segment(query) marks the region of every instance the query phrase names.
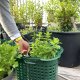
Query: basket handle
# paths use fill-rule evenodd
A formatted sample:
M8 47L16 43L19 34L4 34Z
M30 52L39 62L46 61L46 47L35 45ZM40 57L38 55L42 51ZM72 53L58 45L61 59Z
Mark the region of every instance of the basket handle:
M27 59L28 60L37 61L41 60L38 58L34 58L30 57L27 53L27 55L23 55L25 59L26 57ZM24 59L24 62L27 64L31 64L32 65L37 64L35 62L27 61Z
M31 62L26 62L25 60L23 61L27 64L33 65L37 63Z

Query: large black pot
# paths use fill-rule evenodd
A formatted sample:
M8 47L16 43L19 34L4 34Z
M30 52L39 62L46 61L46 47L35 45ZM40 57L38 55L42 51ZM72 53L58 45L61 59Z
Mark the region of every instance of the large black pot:
M52 33L52 37L58 37L62 43L61 45L64 49L64 51L61 58L60 57L59 64L60 66L69 67L75 67L79 65L80 63L80 32L50 32Z
M36 34L39 34L37 33L42 32L44 36L44 32L45 34L47 30L47 27L43 26L42 25L42 29L38 31L32 32L26 33L28 34L23 35L24 40L26 40L30 42L33 42L36 37Z
M22 29L25 29L26 28L25 25L24 25L21 23L16 23L17 26L19 31Z
M10 39L2 27L1 23L0 26L0 39Z
M23 38L25 40L31 42L33 41L32 36L33 38L33 32L31 32L29 33L24 35Z
M80 31L80 22L75 24L77 25L76 26L79 31Z
M28 33L23 36L23 39L29 42L33 42L35 38L34 34L35 35L39 32L35 31L37 32L32 32Z

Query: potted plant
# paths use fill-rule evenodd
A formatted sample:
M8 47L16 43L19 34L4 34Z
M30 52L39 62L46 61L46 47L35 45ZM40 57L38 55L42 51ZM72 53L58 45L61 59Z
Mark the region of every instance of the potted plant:
M33 17L36 7L35 3L31 0L27 0L26 3L27 6L26 7L27 11L26 11L28 19L32 22L33 22Z
M42 6L39 4L41 3L37 4L36 3L36 8L34 12L33 18L35 25L38 30L40 30L40 29L42 26L42 17L43 13L42 10Z
M5 42L0 44L0 80L9 80L10 79L11 80L12 77L10 76L12 73L14 69L14 68L18 66L18 61L17 63L15 56L16 58L17 50L17 46L11 46L11 41L6 42L8 41ZM18 57L19 57L19 56L18 55Z
M27 0L26 5L27 5L26 9L27 7L27 17L29 18L30 22L34 23L34 25L32 24L33 29L31 31L33 32L29 32L29 29L26 30L30 33L25 32L27 33L24 35L24 38L26 38L30 41L33 41L32 36L35 36L33 35L35 31L36 32L39 32L36 30L40 30L42 26L42 7L39 1L39 3L36 3L31 0Z
M17 70L19 80L20 79L24 79L26 78L28 80L28 79L33 80L39 80L37 79L44 80L48 80L46 79L50 80L54 80L52 79L56 80L58 64L58 59L63 51L64 50L60 47L59 43L60 45L60 42L58 38L52 38L54 39L49 38L51 37L49 32L46 33L44 37L40 31L38 35L37 33L37 37L34 42L31 43L31 47L30 56L28 57L24 56L23 61L21 60L18 62L21 64L18 68ZM23 66L26 65L26 67ZM27 76L24 75L27 74ZM27 72L22 72L25 71Z
M48 24L54 24L52 23L56 22L56 18L55 15L56 17L55 12L58 7L59 1L57 0L48 0L48 2L46 2L45 6L44 4L44 9L47 13L47 18Z
M10 7L11 13L13 16L16 22L16 24L19 30L24 29L25 29L26 23L27 25L28 19L26 9L26 3L21 4L20 2L20 6L18 2L14 0L10 0Z
M59 1L58 6L55 12L58 24L57 22L57 24L59 28L57 30L59 31L52 31L52 35L53 33L52 37L55 36L53 37L58 37L61 41L63 44L60 45L62 45L64 49L64 54L63 52L61 59L60 57L59 65L61 66L70 67L74 67L79 65L79 60L80 46L80 42L79 44L80 38L80 33L77 29L75 23L75 21L78 16L79 11L78 13L79 7L79 0L73 0L75 1L71 0L57 0Z
M33 39L32 38L35 31L34 29L33 31L33 29L30 25L29 28L24 28L26 29L20 30L20 31L24 39L30 42L32 42Z
M56 13L56 9L58 9L59 5L59 0L48 0L44 6L44 10L45 10L47 14L47 18L48 24L47 31L54 31L58 30L59 32L59 27L57 27L58 25L56 24L58 24L56 15L55 11Z
M42 27L42 16L43 14L42 9L43 5L42 7L39 1L39 0L38 1L38 3L33 2L32 0L28 0L27 3L27 13L30 19L35 25L34 27L33 25L34 28L39 29Z

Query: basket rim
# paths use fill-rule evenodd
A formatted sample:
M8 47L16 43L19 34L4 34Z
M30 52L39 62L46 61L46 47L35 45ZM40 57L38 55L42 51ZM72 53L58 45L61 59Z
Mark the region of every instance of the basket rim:
M56 60L61 57L61 55L63 52L63 48L61 46L61 48L58 53L60 53L58 55L53 58L49 59L39 59L42 61L49 61Z
M41 59L38 57L25 57L24 55L24 58L26 58L30 60L34 60L45 61L49 61L56 60L61 57L61 53L62 54L64 50L61 46L61 48L58 52L58 56L57 54L54 58L48 59Z

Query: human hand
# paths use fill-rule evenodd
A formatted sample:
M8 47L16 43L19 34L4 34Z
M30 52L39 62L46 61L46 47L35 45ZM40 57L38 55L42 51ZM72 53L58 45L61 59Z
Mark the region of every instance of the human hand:
M26 41L22 39L17 42L15 43L19 45L20 51L22 54L27 54L29 52L30 48L29 47L29 43Z

